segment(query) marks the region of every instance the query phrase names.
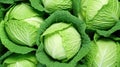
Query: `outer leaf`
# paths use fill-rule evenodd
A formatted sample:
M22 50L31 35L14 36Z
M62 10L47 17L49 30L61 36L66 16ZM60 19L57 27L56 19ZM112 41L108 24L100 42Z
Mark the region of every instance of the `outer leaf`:
M3 12L0 8L0 22L3 18Z
M97 33L102 36L107 37L108 37L113 33L118 30L120 30L120 21L119 21L110 29L105 31L103 30L97 30Z
M0 4L0 23L2 19L3 19L5 11L5 7L4 9L3 4Z
M77 67L88 67L86 65L82 65L78 64L78 65L75 66Z
M40 64L42 63L38 63L37 66L38 67L45 67L47 66Z
M34 53L30 53L26 54L22 54L24 55L18 54L13 54L9 56L4 60L3 65L9 67L17 67L15 66L22 67L26 67L27 66L32 67L36 67L37 63L36 57L35 57Z
M6 52L1 56L0 57L0 65L2 63L5 58L12 54L12 52L8 51Z
M26 60L34 63L34 64L38 64L37 63L36 59L33 53L30 54L30 53L26 54L13 54L9 56L9 57L5 59L4 63L8 64L17 62L18 61ZM17 59L17 60L16 61L16 59Z
M79 5L80 7L80 0L72 0L72 5L73 9L72 7L73 11L73 14L76 16L78 16L79 11L80 12L79 8L80 9Z
M23 2L27 0L0 0L0 3L5 4L14 4L16 2Z
M120 67L120 45L119 47L120 43L118 43L117 48L118 48L117 51L118 56L117 57L117 67Z
M40 0L29 0L32 6L33 7L38 10L40 11L44 11L44 9L41 3L40 4Z
M69 12L65 11L57 11L50 16L50 17L45 20L45 23L42 23L39 31L37 45L38 43L39 47L36 54L37 58L40 63L44 64L48 67L59 67L57 66L62 67L75 67L78 61L80 60L88 53L89 49L89 43L90 41L88 37L85 33L85 24L75 17L70 14ZM71 23L77 30L80 34L82 39L82 46L77 55L67 63L62 63L58 61L54 60L47 55L44 50L44 47L42 42L38 42L41 40L39 39L42 34L51 24L55 23L57 22L62 22Z
M4 27L4 23L6 22L2 21L0 25L0 33L1 31L0 35L2 43L7 49L8 47L8 51L9 50L12 52L23 54L26 54L27 53L35 50L36 49L24 46L19 46L15 43L10 40L9 41L8 35L7 37Z
M11 4L15 3L14 2L14 0L0 0L0 3Z
M0 64L0 67L2 67L4 66Z

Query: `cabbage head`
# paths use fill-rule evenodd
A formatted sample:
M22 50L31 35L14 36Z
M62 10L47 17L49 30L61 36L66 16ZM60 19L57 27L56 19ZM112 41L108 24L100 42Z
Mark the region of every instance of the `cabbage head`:
M87 56L88 67L116 67L118 59L118 46L119 44L113 40L105 38L102 39L102 38L98 40L96 40L96 41L91 43L92 45L91 49Z
M72 1L70 0L42 0L42 2L45 8L45 11L48 13L52 13L57 10L70 10L72 7Z
M119 19L119 5L118 0L80 0L80 8L79 6L80 9L78 14L79 18L86 22L87 28L90 29L94 30L95 29L104 29L105 30L110 28L115 25L115 24Z
M71 24L67 24L62 22L58 23L56 23L51 25L43 34L42 36L43 36L44 45L46 53L52 57L54 59L65 62L66 61L70 60L79 50L81 45L81 37L79 33L77 31Z
M37 32L38 28L39 30L40 25L43 21L43 20L37 12L36 14L36 12L29 4L25 3L20 3L22 4L19 4L15 6L12 7L7 13L5 17L5 30L10 40L16 43L21 45L34 46L35 44Z
M19 54L12 54L12 55L5 59L3 63L3 66L8 67L36 67L37 65L37 61L35 56L31 54L27 54L23 55Z

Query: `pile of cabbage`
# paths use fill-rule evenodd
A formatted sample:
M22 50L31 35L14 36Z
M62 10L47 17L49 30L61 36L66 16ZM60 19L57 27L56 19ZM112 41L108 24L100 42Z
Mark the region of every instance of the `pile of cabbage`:
M120 4L119 0L0 0L0 67L120 67L120 20L119 22L120 14Z

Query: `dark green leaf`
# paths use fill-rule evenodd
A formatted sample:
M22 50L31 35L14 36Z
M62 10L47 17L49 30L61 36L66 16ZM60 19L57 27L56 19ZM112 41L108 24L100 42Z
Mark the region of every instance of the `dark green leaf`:
M77 16L78 16L78 14L80 11L80 6L79 8L80 4L80 0L72 0L73 5L72 3L73 11L74 15Z
M38 63L37 66L38 67L45 67L47 66L40 64L42 63Z
M0 56L4 54L6 51L6 49L1 43L0 41Z
M3 17L3 12L0 8L0 22L2 20L4 16Z
M116 26L114 26L110 29L106 31L102 30L97 30L97 33L102 36L107 37L108 37L113 33L118 30L120 30L120 21L119 21L114 25Z
M39 11L44 11L44 9L42 5L41 6L41 1L39 0L30 0L31 6L38 10Z
M87 65L83 65L79 64L75 67L87 67Z
M0 6L0 21L3 19L4 15L4 11L5 9L1 3Z
M0 66L1 67L3 67L1 63Z
M11 4L15 3L14 2L14 0L0 0L0 3Z

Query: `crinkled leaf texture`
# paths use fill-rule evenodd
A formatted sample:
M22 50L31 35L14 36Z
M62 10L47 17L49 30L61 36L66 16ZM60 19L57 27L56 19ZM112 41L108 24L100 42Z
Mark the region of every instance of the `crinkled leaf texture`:
M38 28L37 27L37 26L30 24L26 22L22 21L18 20L20 21L16 20L10 20L6 22L5 25L5 30L7 34L11 41L15 42L16 43L21 45L34 46L35 44L37 32L38 29L39 28L39 24L38 23Z
M60 23L55 23L50 26L43 34L42 36L44 45L45 45L45 49L48 54L55 59L60 60L62 60L62 62L68 61L70 59L77 53L80 48L81 42L81 37L79 33L77 31L72 25L73 24L67 24L63 22L58 22Z
M21 3L12 7L11 8L6 14L4 21L5 19L5 29L9 38L14 42L18 44L30 46L34 46L35 44L37 31L39 27L41 22L43 22L43 19L38 15L40 14L36 13L34 9L27 3Z
M42 0L42 4L43 4L46 12L48 13L52 13L56 11L57 10L70 10L72 7L72 1L70 0Z
M23 54L25 54L35 50L35 49L30 47L24 46L20 46L20 45L15 43L9 39L6 33L4 25L5 25L5 21L2 21L0 25L0 33L1 31L0 35L2 44L9 50L12 52Z
M116 21L120 20L119 19L119 5L118 0L81 0L79 4L79 11L78 15L79 15L81 19L81 16L83 20L86 21L87 27L89 29L95 30L98 29L108 29L112 27L114 24L115 26Z
M88 52L89 50L89 46L90 40L86 34L85 31L85 26L84 22L82 22L77 18L72 15L67 11L57 11L55 12L49 17L45 20L45 23L42 23L40 28L39 31L38 39L37 43L39 47L36 54L38 61L43 64L47 66L48 67L75 67L78 61L82 59ZM73 58L67 62L65 63L60 62L56 60L54 60L50 57L48 56L44 50L44 46L42 41L41 38L40 38L43 33L48 27L54 23L55 23L57 22L63 22L70 23L74 26L81 36L82 41L81 46L82 46L80 50L78 51L77 55L73 56L75 57Z

